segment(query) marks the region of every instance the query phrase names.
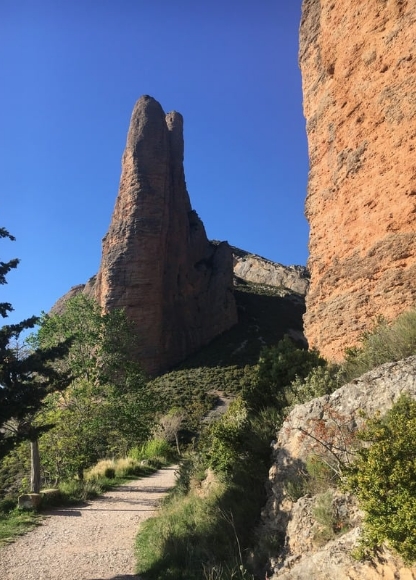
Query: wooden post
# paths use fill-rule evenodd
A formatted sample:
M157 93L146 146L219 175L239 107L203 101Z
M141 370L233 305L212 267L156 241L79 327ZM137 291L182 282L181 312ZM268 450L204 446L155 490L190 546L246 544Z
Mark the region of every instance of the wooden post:
M31 452L31 492L38 494L40 491L40 484L41 480L40 471L40 460L38 440L36 439L30 442Z

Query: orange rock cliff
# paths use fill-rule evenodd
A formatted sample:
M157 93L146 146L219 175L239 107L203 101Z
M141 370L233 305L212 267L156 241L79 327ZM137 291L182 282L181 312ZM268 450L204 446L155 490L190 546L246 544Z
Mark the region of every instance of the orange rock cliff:
M342 359L345 347L355 344L360 334L371 327L379 314L391 319L416 303L416 3L412 0L351 0L344 2L329 0L303 0L299 58L301 70L310 164L306 212L310 227L308 267L312 278L306 304L305 333L310 345L318 348L325 357L334 360Z

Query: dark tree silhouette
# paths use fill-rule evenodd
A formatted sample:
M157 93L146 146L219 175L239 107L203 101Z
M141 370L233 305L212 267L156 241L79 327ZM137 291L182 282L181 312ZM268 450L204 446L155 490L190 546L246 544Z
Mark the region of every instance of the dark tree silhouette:
M0 458L4 457L16 444L24 440L30 441L32 445L32 485L33 491L38 491L39 483L39 475L37 449L37 441L40 434L49 429L49 425L39 427L33 426L33 418L42 407L45 396L50 392L64 389L70 382L69 373L62 373L55 370L52 363L65 355L68 351L71 340L69 339L52 348L44 349L38 348L22 356L15 344L24 330L34 328L38 320L35 315L16 324L6 325L0 328ZM17 267L19 260L13 259L7 262L0 261L0 286L7 283L6 276L12 269ZM0 314L4 319L13 309L10 303L2 302L0 306ZM0 238L16 239L5 229L0 227Z

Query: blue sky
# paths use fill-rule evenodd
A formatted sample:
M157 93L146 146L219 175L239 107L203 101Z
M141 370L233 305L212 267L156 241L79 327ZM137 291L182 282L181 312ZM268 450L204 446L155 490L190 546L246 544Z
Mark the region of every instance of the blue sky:
M302 109L301 80L297 59L301 0L81 0L1 0L0 5L0 77L2 81L0 115L0 168L1 224L17 237L17 242L1 241L0 259L21 258L21 263L8 277L8 284L0 288L0 301L10 301L16 310L5 322L13 322L48 309L72 286L86 281L99 267L102 239L108 228L118 189L121 159L132 109L141 94L149 94L158 100L166 112L177 109L185 118L185 172L192 205L203 220L209 238L221 240L283 264L306 264L308 227L303 214L308 167L305 125Z

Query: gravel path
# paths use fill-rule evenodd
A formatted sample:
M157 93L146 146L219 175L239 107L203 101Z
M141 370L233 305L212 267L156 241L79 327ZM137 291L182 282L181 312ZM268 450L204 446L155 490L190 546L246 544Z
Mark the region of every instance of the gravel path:
M151 516L157 506L158 502L174 484L176 466L160 470L149 477L127 483L108 492L87 506L63 508L49 512L42 525L8 545L0 548L0 580L125 580L135 578L134 542L139 524Z

